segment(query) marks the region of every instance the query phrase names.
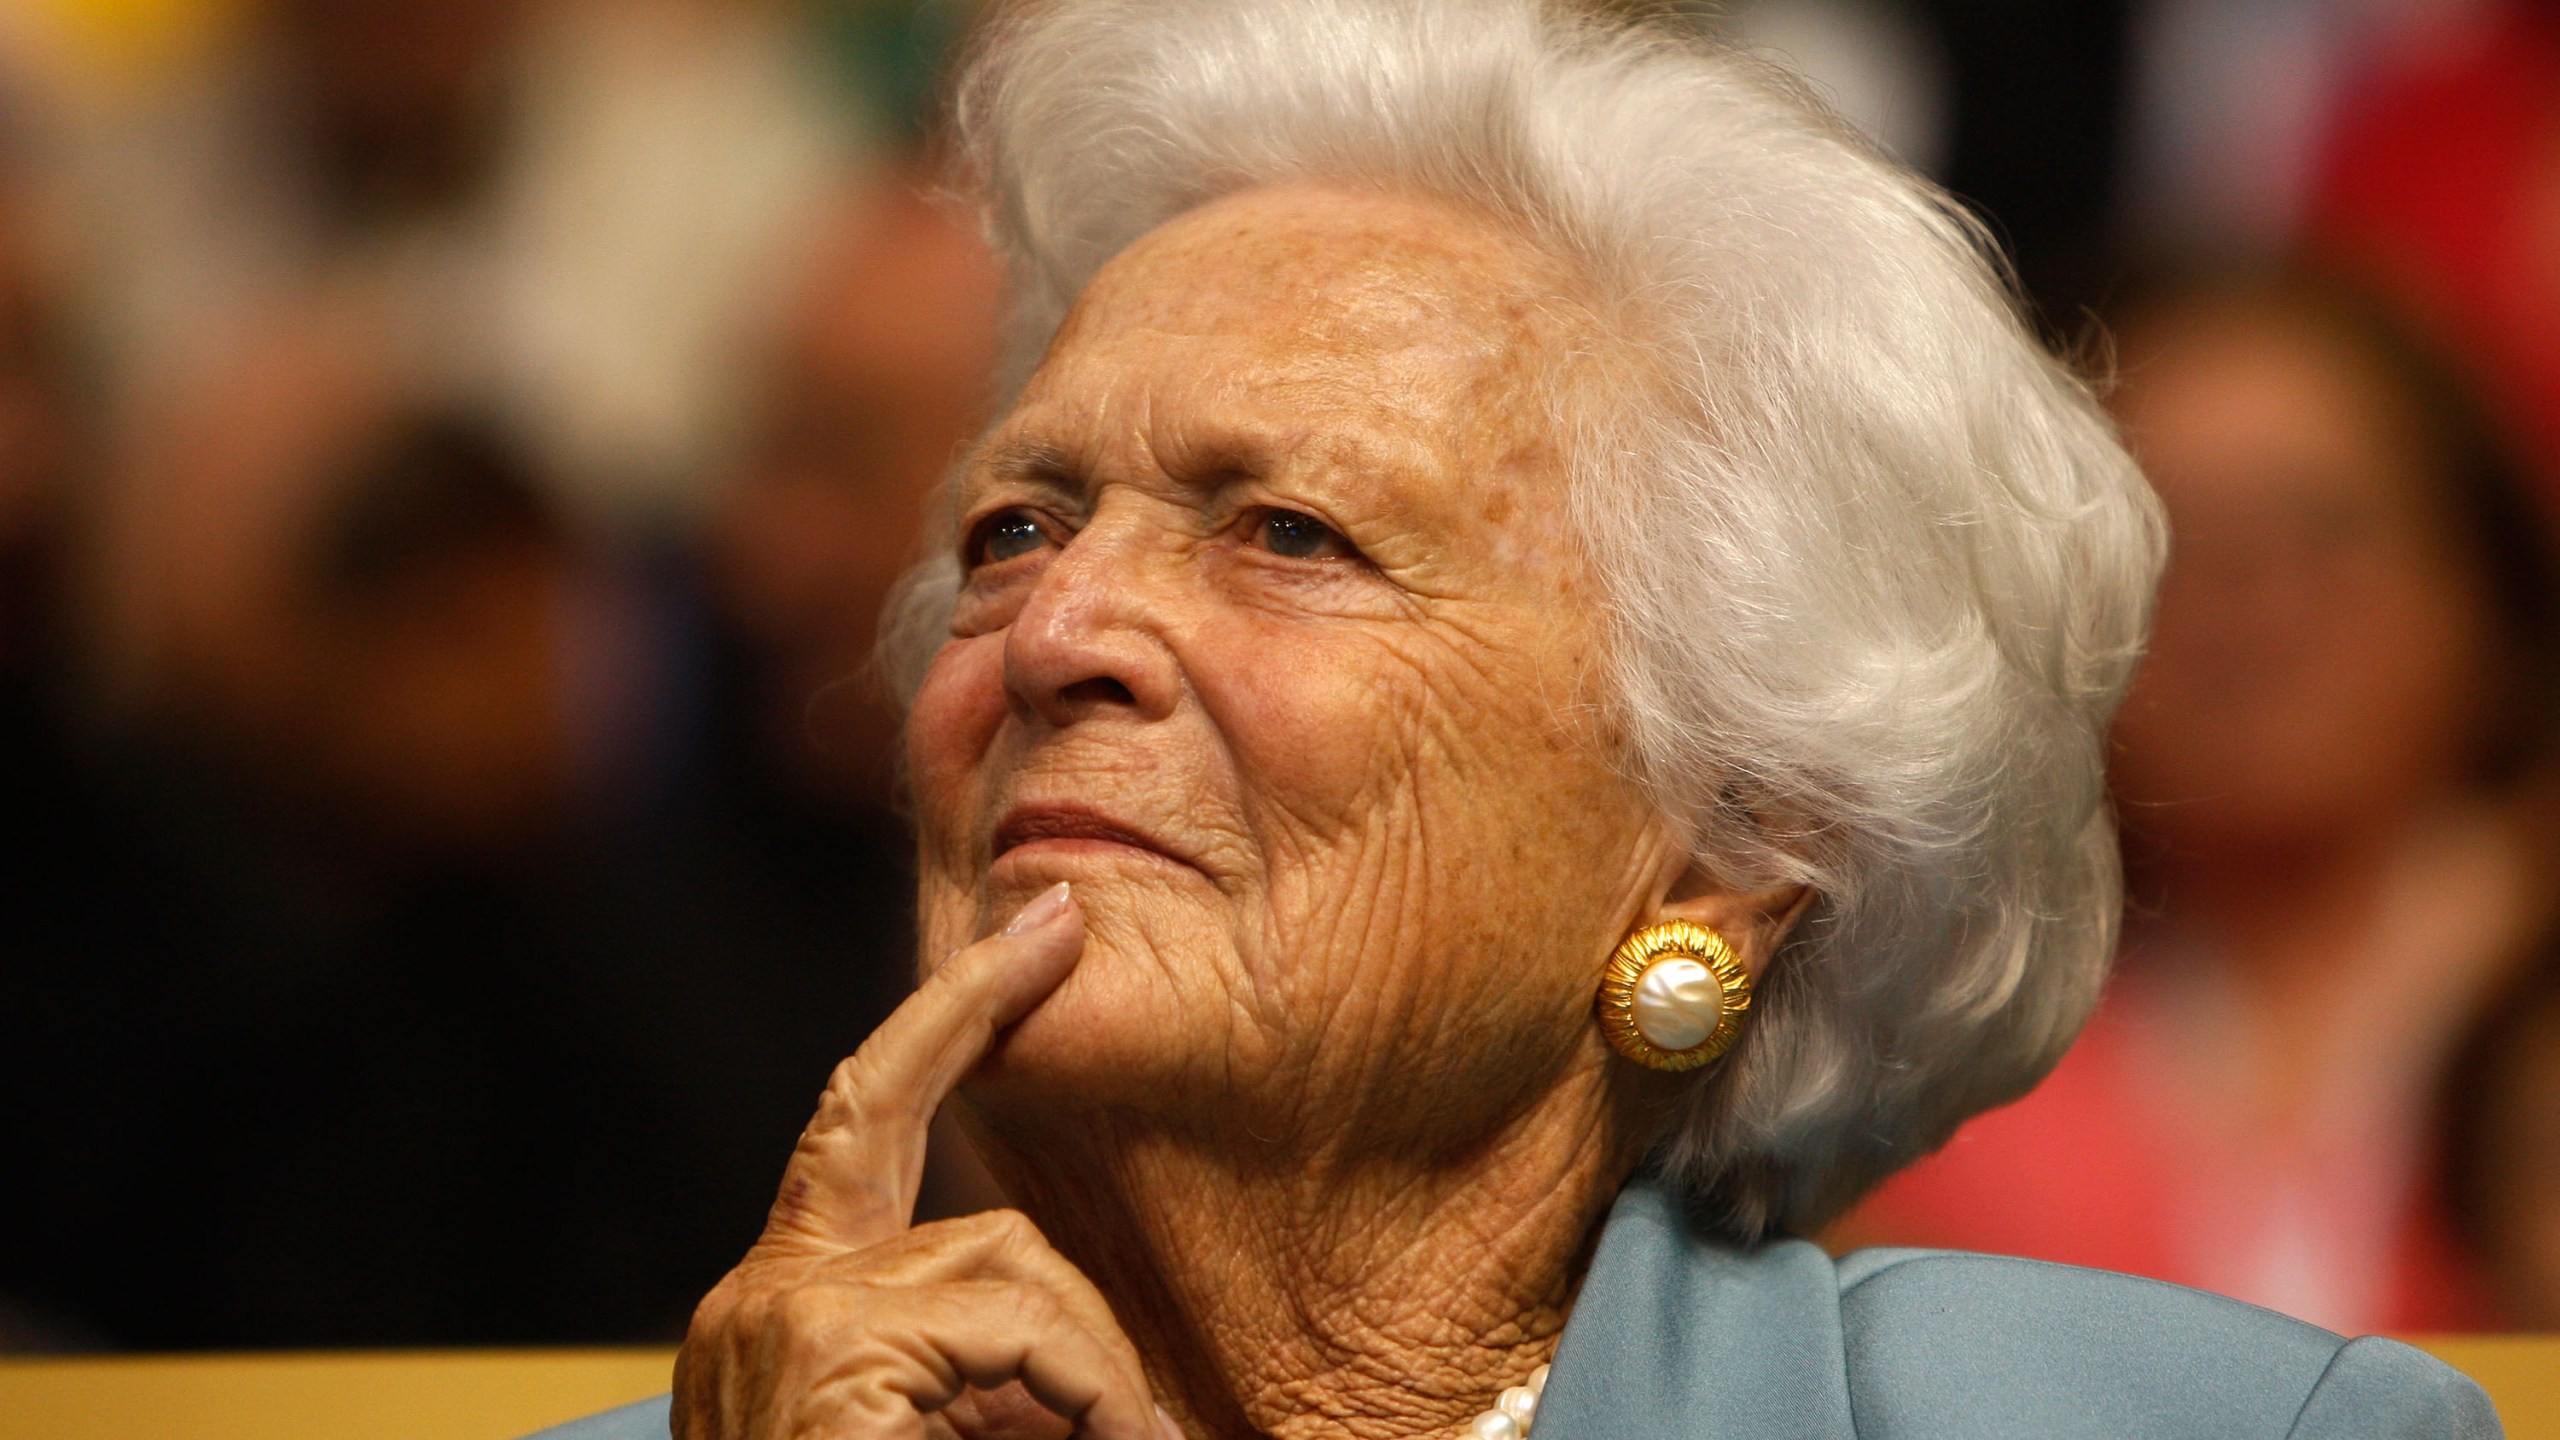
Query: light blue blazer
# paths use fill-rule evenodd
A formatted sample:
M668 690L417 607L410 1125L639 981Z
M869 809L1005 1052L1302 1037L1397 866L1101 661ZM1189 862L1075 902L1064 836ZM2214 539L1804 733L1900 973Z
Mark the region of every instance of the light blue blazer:
M1666 1190L1639 1180L1619 1196L1562 1339L1533 1429L1534 1440L2207 1440L2399 1440L2472 1440L2504 1434L2488 1399L2472 1381L2414 1348L2381 1338L2349 1339L2233 1300L2143 1279L2034 1261L1943 1251L1874 1249L1835 1261L1810 1242L1786 1241L1744 1250L1701 1236ZM545 1432L537 1440L667 1440L668 1400L663 1396Z

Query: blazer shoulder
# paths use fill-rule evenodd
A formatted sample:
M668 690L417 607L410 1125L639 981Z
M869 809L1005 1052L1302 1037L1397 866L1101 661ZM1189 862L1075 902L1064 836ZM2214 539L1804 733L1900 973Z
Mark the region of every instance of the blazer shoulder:
M2351 1342L2320 1328L2232 1299L2144 1278L2009 1257L1909 1250L1858 1252L1840 1261L1841 1313L1852 1409L1862 1436L2253 1436L2356 1440L2407 1435L2494 1437L2501 1433L2486 1398L2470 1380L2411 1347L2373 1338Z

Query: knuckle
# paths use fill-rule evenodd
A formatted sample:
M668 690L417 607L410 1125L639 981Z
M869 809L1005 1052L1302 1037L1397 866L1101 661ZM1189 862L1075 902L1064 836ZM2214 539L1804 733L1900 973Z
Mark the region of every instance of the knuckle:
M840 1099L840 1117L849 1128L858 1133L873 1130L892 1117L902 1097L893 1093L895 1088L883 1074L881 1062L867 1045L840 1063L829 1091Z
M1044 1289L1025 1287L1014 1287L1006 1301L1025 1325L1035 1333L1055 1328L1065 1317L1064 1310L1057 1298Z
M910 1393L940 1393L928 1342L913 1330L919 1290L878 1284L847 1256L825 1264L751 1259L723 1278L698 1305L677 1365L669 1426L679 1440L734 1440L738 1437L919 1437L938 1433L910 1400Z
M739 1307L744 1284L738 1272L733 1270L719 1281L697 1304L688 1323L686 1341L690 1344L710 1342L730 1328Z
M848 1296L836 1286L820 1284L793 1286L775 1293L767 1302L764 1318L766 1325L795 1341L823 1336L833 1330L846 1313Z
M1045 1245L1045 1239L1038 1227L1025 1212L1007 1207L987 1212L990 1226L1004 1242L1012 1245L1031 1246Z
M1045 1245L1045 1241L1035 1223L1019 1209L999 1208L978 1213L962 1218L968 1238L977 1243L1004 1250L1017 1250Z
M863 1051L858 1051L837 1062L821 1095L817 1118L812 1127L829 1122L840 1123L857 1119L864 1108L869 1080L873 1067L865 1064Z
M859 1046L853 1051L842 1056L831 1069L827 1086L827 1093L841 1095L858 1090L860 1078L863 1072L863 1049Z

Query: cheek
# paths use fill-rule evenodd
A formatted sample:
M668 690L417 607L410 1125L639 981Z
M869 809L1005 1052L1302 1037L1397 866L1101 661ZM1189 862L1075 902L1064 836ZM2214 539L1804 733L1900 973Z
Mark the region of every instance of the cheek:
M1357 627L1274 626L1259 634L1242 628L1194 650L1194 675L1245 776L1247 813L1266 861L1279 948L1302 978L1323 988L1310 961L1339 950L1344 964L1374 965L1376 937L1393 935L1425 969L1444 969L1460 951L1470 964L1511 965L1528 956L1579 952L1578 939L1607 930L1632 887L1628 868L1647 811L1603 758L1574 683L1528 662L1547 636L1383 635ZM1422 983L1363 973L1362 985Z
M1431 697L1421 676L1379 635L1357 624L1247 623L1206 628L1187 646L1186 665L1196 692L1232 757L1238 784L1239 818L1259 852L1283 926L1304 905L1325 908L1324 892L1338 893L1353 871L1374 873L1385 856L1378 847L1409 831L1416 758L1429 750L1426 734ZM1303 933L1281 938L1303 943Z
M905 744L922 861L925 923L936 923L943 890L967 889L975 870L968 851L984 796L990 751L1007 710L1003 678L1003 646L1001 634L950 641L936 654L909 714Z

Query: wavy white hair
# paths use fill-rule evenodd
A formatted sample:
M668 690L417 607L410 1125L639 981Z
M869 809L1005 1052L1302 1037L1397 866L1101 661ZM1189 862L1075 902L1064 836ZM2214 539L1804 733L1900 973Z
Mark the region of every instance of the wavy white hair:
M1729 884L1803 883L1820 898L1771 967L1741 1047L1698 1079L1653 1162L1715 1223L1743 1238L1816 1226L1980 1110L2024 1092L2058 1059L2093 1005L2116 935L2121 875L2103 785L2103 733L2140 647L2164 543L2156 502L2087 391L2028 334L1979 226L1932 186L1878 154L1784 75L1666 24L1614 21L1539 0L1031 0L991 24L960 84L958 135L1013 289L1005 393L1020 385L1081 288L1129 243L1189 207L1260 183L1310 178L1448 198L1513 228L1575 268L1648 380L1604 395L1556 387L1581 538L1606 591L1627 767L1694 836L1694 859ZM908 698L946 629L957 570L947 557L916 571L885 635L884 660Z

